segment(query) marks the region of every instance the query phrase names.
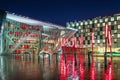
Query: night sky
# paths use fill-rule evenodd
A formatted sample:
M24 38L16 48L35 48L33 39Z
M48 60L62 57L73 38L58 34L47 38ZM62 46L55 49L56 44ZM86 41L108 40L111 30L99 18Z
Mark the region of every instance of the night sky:
M120 1L118 0L86 0L0 0L0 9L3 9L8 11L11 12L25 16L35 19L47 22L49 22L65 26L66 24L66 22L73 21L77 21L92 18L99 16L112 15L110 14L120 13Z

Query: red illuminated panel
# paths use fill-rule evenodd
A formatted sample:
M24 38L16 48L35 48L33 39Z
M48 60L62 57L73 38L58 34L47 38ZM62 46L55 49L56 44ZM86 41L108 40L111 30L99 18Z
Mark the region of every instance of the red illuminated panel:
M36 28L36 26L32 26L32 29L35 30Z
M29 49L30 46L28 45L23 45L24 47L24 49Z
M16 50L12 53L17 54L23 53L22 52L22 50Z
M33 34L31 34L31 37L38 37L40 35L36 33Z
M20 36L22 33L23 32L15 32L15 36Z
M23 29L27 29L29 27L25 24L21 24L21 26L19 26Z
M25 31L24 36L29 36L30 32L26 32Z

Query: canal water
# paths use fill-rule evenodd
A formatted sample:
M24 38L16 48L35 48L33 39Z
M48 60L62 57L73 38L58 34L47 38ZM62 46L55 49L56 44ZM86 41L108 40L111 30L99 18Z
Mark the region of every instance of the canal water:
M120 58L118 57L113 57L113 59L112 63L109 62L109 58L107 62L107 66L105 69L104 65L104 61L103 57L94 57L93 60L89 59L88 56L80 55L74 55L70 54L64 55L49 55L45 54L47 55L34 56L26 55L20 56L20 55L2 56L0 56L0 80L120 80Z

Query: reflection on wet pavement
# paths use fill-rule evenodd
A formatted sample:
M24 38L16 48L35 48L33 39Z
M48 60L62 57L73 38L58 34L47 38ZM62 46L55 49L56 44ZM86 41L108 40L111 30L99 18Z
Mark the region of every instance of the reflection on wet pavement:
M92 63L89 65L88 60L85 56L81 55L76 55L76 56L72 54L68 54L66 55L53 55L49 57L44 57L44 59L41 57L25 55L23 56L0 56L0 80L120 80L120 61L118 57L118 60L113 60L113 62L111 63L109 63L105 71L104 64L104 60L99 58L94 57L94 63L93 61L89 61Z

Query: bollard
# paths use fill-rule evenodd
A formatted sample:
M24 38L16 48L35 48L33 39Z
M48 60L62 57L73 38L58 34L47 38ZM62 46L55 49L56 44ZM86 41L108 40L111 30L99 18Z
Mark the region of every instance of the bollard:
M65 65L66 63L66 54L64 53Z
M76 53L74 53L74 54L75 66L77 66L77 62Z
M44 52L43 54L43 65L44 63Z
M56 53L56 65L58 62L58 53Z
M107 53L105 51L104 58L104 65L106 71L107 68Z
M91 60L90 55L91 57L91 52L88 52L88 66L90 66Z
M51 58L50 54L48 54L49 58L49 65L50 63Z

